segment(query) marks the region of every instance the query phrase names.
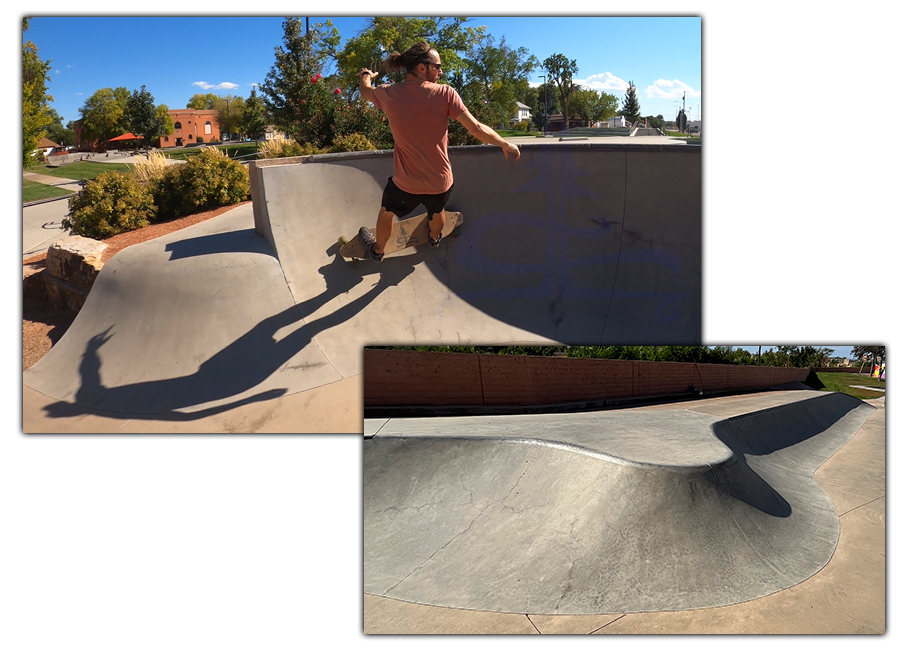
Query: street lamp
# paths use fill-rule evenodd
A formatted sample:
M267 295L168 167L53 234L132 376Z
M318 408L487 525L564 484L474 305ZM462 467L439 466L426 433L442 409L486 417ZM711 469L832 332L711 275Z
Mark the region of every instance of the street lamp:
M542 129L542 135L546 136L546 131L548 114L546 98L546 83L547 75L539 75L544 81L543 85L545 94L545 102L543 116L544 121Z

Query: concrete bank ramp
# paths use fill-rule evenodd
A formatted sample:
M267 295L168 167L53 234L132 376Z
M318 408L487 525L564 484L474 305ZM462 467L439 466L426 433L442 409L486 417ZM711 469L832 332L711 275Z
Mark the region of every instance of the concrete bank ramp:
M346 266L337 287L369 289L386 277L397 286L347 325L330 329L317 337L323 347L342 347L362 339L371 344L404 342L454 344L548 341L576 344L617 343L694 343L700 340L701 195L699 150L681 146L625 146L593 145L523 145L519 162L505 161L499 149L490 147L451 148L455 184L446 208L463 213L465 222L437 251L426 245L392 256L376 267L370 261ZM335 243L340 236L351 237L363 225L373 226L384 184L392 172L392 152L318 156L304 163L257 162L255 170L258 230L272 242L296 301L301 302L327 288L337 260ZM357 275L360 284L349 282L348 273Z
M338 237L350 237L363 225L374 225L383 186L392 170L391 152L318 156L306 163L274 159L251 164L253 202L198 225L121 251L103 268L79 316L61 341L24 375L24 384L57 402L44 409L49 417L72 417L87 408L116 417L179 420L201 419L254 401L265 401L335 382L362 373L362 346L378 344L653 343L695 343L700 341L700 151L683 146L526 146L518 163L506 162L498 148L476 147L450 150L457 182L448 206L466 215L461 236L449 238L436 250L426 245L383 261L346 261L338 254Z
M509 415L508 435L472 436L475 425L468 421L463 437L447 424L442 435L402 436L403 421L364 442L364 585L367 593L430 605L514 613L577 614L678 610L728 605L767 595L805 580L828 563L837 543L840 523L832 502L813 480L812 472L853 436L874 408L846 394L798 395L798 401L725 420L700 413L648 411L598 412L560 437L563 415L536 415L520 425ZM676 430L684 449L669 449L657 465L651 460L659 435ZM633 442L615 446L620 433ZM523 427L531 429L527 437L514 437Z

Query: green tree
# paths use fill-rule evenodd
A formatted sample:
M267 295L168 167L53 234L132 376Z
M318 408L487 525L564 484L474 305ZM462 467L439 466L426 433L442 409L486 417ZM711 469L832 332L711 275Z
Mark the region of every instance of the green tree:
M43 61L38 57L38 47L29 40L23 46L22 80L23 120L23 166L27 167L36 161L32 153L36 150L38 141L46 134L45 127L52 123L49 104L54 99L46 93L46 85L50 80L48 75L51 60ZM29 30L29 17L23 17L23 32Z
M474 44L469 48L463 61L463 83L461 92L465 90L466 96L475 101L475 110L480 112L479 120L490 126L504 126L517 112L516 102L528 87L528 75L539 66L538 60L524 48L514 49L507 45L504 37L496 47L492 36L487 35L479 42Z
M475 28L463 25L470 20L465 17L405 17L387 16L370 18L365 29L356 37L348 39L340 53L336 54L339 75L340 87L351 92L351 97L359 88L358 72L364 67L382 73L375 83L388 83L391 79L381 68L384 60L394 51L403 52L417 41L425 40L440 53L444 77L450 81L463 67L462 54L481 39L486 29L484 26ZM399 82L405 78L405 72L399 72L392 79Z
M168 112L168 106L164 104L161 104L156 107L156 114L163 129L161 136L168 136L174 134L175 129L174 126L174 122Z
M640 107L637 96L637 91L632 81L629 82L623 102L622 107L619 114L624 116L629 122L634 123L640 119Z
M886 361L886 346L861 345L853 346L851 352L851 356L859 363L861 372L865 367L867 362Z
M216 103L221 99L219 96L213 93L197 93L191 97L186 107L189 109L200 110L210 110L214 108Z
M255 87L251 92L250 96L247 101L244 108L242 122L243 120L242 129L245 134L257 141L264 135L266 127L268 123L262 101L257 95Z
M146 90L146 86L142 85L140 91L136 90L129 97L126 108L126 119L131 132L140 137L142 147L147 148L157 139L161 136L166 135L166 130L165 122L159 114L152 94Z
M259 88L261 96L274 125L299 142L308 142L318 146L328 145L333 135L331 128L333 121L333 96L330 92L331 87L320 74L340 41L339 34L330 21L314 24L306 34L302 33L302 20L292 16L283 22L284 35L283 45L275 48L275 63Z
M560 112L556 85L551 82L546 82L534 87L530 87L522 92L522 94L518 100L531 108L534 126L542 130L547 126L549 115Z
M242 133L242 120L245 104L243 97L235 97L230 94L225 97L219 98L211 108L217 112L219 129L221 133L232 135L237 135Z
M580 115L588 126L600 121L607 120L615 115L618 104L617 97L604 92L598 94L595 90L579 88L573 92L570 101L570 109L576 114Z
M569 100L576 88L572 78L578 71L576 60L570 60L561 54L554 54L543 61L543 67L549 77L556 85L562 107L564 128L568 128L569 110Z
M128 101L130 94L126 88L120 87L115 89L109 88L104 88L97 91L86 100L84 105L78 110L82 115L83 135L91 141L104 141L127 132L129 128L126 113Z

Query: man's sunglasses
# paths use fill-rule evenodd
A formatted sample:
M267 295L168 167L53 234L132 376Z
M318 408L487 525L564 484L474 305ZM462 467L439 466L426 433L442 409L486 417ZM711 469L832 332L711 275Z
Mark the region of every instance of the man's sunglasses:
M425 64L427 66L431 66L436 68L442 71L442 64L437 64L429 62L424 62L421 64Z

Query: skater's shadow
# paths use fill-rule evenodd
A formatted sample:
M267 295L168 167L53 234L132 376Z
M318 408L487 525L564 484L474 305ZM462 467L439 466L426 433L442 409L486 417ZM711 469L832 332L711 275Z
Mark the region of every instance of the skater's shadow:
M101 360L98 352L114 334L113 326L92 337L86 345L79 367L81 382L74 403L58 402L46 406L44 410L51 418L72 417L85 413L85 408L102 411L110 417L181 421L200 419L249 403L274 399L286 393L285 389L274 389L244 397L239 400L188 412L181 410L232 398L262 383L311 342L314 336L325 330L345 323L374 302L387 289L398 284L413 271L418 261L415 256L378 264L367 261L358 265L348 264L335 252L334 261L319 270L325 280L326 288L321 293L263 320L201 364L195 372L187 375L111 387L103 386L100 376ZM361 284L366 275L377 273L381 276L373 287L336 310L309 323L305 321L337 296ZM304 372L328 367L323 362L316 365L296 367ZM278 339L279 330L296 325L294 330Z

